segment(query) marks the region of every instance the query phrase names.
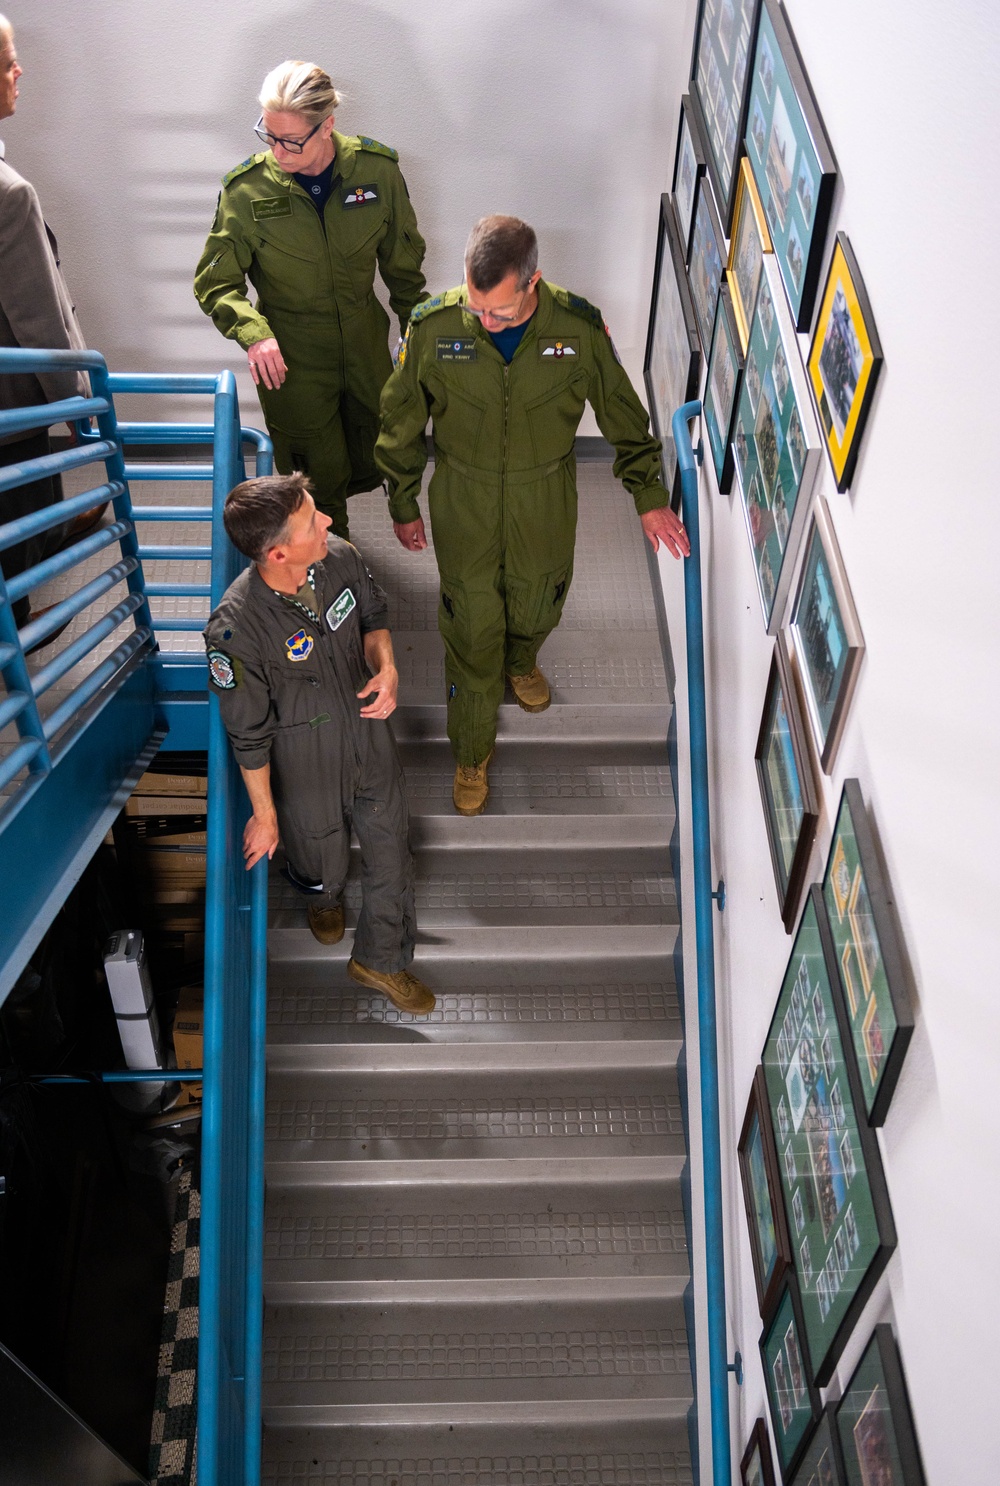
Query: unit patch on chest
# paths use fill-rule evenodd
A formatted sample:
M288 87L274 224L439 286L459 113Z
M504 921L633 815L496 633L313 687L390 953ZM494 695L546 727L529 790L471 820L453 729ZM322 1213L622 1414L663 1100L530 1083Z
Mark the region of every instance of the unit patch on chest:
M436 359L440 361L453 362L473 362L477 360L477 348L474 338L460 338L450 339L438 337L436 341Z
M349 588L345 588L341 594L334 600L328 608L325 615L327 623L331 631L336 631L356 606L355 596Z
M376 183L356 186L344 192L343 203L344 208L361 206L368 202L379 200Z
M559 338L539 338L539 355L544 358L559 359L566 357L574 358L579 356L579 338L573 337Z
M265 220L292 215L292 204L290 198L287 196L257 199L251 203L254 220Z
M307 633L303 628L285 640L286 653L289 660L295 662L303 660L310 654L314 644L313 637Z

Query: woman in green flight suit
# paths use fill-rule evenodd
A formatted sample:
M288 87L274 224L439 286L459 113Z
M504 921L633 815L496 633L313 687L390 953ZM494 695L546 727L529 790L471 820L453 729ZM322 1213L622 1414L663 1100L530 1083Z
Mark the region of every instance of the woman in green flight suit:
M262 115L255 132L271 148L246 160L224 177L215 220L196 272L194 295L220 331L245 348L280 472L302 471L310 476L318 505L332 517L335 533L348 537L347 497L382 483L373 458L381 389L391 371L387 315L373 292L376 267L386 284L403 334L413 306L426 297L421 267L425 249L394 150L369 138L341 136L332 126L339 97L327 73L305 62L285 62L266 76L259 99ZM247 279L257 292L256 306L248 298Z

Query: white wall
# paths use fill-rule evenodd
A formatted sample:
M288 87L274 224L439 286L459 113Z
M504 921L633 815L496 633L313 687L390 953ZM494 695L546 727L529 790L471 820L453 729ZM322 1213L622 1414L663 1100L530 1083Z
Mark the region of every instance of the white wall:
M1000 12L986 0L874 5L868 0L784 0L842 173L832 227L848 231L865 279L884 349L885 365L852 491L838 495L828 463L818 485L828 498L868 648L849 724L826 794L812 878L821 875L843 778L858 776L886 857L917 990L917 1030L880 1140L899 1240L896 1253L849 1345L827 1397L838 1397L876 1320L893 1320L909 1383L929 1486L986 1486L998 1480L994 1360L1000 1290L995 1262L1000 1215L996 1093L1000 1060L996 883L1000 834L997 559L1000 519L988 455L996 422L996 311L990 272L998 222L995 156L1000 124L995 81L1000 60ZM719 496L712 473L702 473L701 512L709 642L713 849L729 898L716 932L721 1018L731 1340L749 1365L747 1383L733 1394L737 1461L754 1418L766 1409L757 1345L760 1329L735 1153L745 1105L792 944L780 921L753 759L770 659L738 496ZM682 634L677 587L664 563L665 590L676 636Z
M473 221L488 211L509 210L537 226L545 275L600 305L633 379L641 377L659 193L670 185L675 112L689 57L688 0L404 0L217 0L210 6L190 0L108 0L85 8L71 0L5 0L25 70L16 116L0 126L10 162L35 183L55 232L88 340L106 353L113 370L211 372L226 364L240 370L247 417L262 422L241 351L220 336L192 299L191 277L212 220L221 176L260 146L251 132L259 112L255 99L265 72L287 56L316 60L328 68L346 99L336 120L343 132L367 134L397 147L428 249L426 272L432 290L461 282L463 245Z

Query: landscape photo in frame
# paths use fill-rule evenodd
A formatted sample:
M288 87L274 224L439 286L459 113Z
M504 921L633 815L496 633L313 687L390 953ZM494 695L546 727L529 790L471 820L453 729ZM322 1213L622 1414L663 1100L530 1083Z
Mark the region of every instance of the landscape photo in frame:
M749 163L745 157L740 163L739 181L731 236L727 275L744 354L748 348L750 325L763 268L763 255L772 251L770 237Z
M707 176L702 176L699 182L688 267L690 290L695 307L700 338L705 356L709 355L715 319L717 301L728 253L710 183Z
M765 1320L773 1309L786 1272L792 1261L789 1233L778 1172L778 1162L767 1099L767 1089L763 1069L757 1066L738 1146L739 1165L749 1232L759 1311Z
M678 465L672 430L672 416L678 407L697 397L701 360L700 345L694 308L690 293L678 229L669 199L665 194L662 199L644 367L644 377L653 429L663 447L663 482L676 504L680 491Z
M691 95L705 141L707 163L727 233L733 210L737 167L745 124L749 78L760 0L700 0L691 71Z
M678 128L678 136L672 187L674 207L683 247L683 260L686 265L689 254L699 182L705 171L705 152L698 121L688 94L681 98L681 110Z
M837 236L809 356L808 371L839 492L848 489L853 478L863 433L883 360L882 350L865 287L847 235L841 232Z
M723 284L720 289L716 312L716 320L709 359L704 400L704 418L720 493L728 493L731 487L733 470L733 452L731 446L732 423L739 392L744 363L737 325L727 284Z
M789 934L794 926L819 819L819 797L784 638L780 635L775 643L755 754L755 761L782 920Z

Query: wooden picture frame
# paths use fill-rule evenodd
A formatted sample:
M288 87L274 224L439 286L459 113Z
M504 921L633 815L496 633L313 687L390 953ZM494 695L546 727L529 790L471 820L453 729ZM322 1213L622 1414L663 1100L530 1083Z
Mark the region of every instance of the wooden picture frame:
M703 412L708 441L720 493L728 493L732 487L733 470L732 427L740 391L744 362L737 325L728 286L723 282L719 293L703 402Z
M813 1377L800 1299L794 1273L789 1273L781 1292L772 1319L764 1328L759 1343L766 1393L780 1469L784 1480L788 1481L804 1452L811 1430L821 1411L820 1398Z
M836 1434L842 1451L846 1486L925 1486L925 1479L902 1364L891 1326L879 1323L836 1408Z
M850 1042L853 1048L867 1121L874 1127L884 1123L915 1026L905 961L890 888L878 856L859 781L852 778L844 782L822 885L822 889Z
M706 160L727 233L733 212L737 169L746 123L751 60L753 56L761 0L700 0L692 58L690 94L706 145Z
M883 361L882 349L868 296L849 239L843 232L838 232L827 276L808 361L808 371L838 490L844 492L851 484L864 431Z
M776 1486L774 1467L766 1421L763 1417L758 1417L754 1424L740 1463L740 1478L741 1486Z
M674 208L683 248L683 260L686 265L689 256L699 184L706 171L705 148L698 117L686 93L682 98L671 190Z
M744 354L748 351L750 327L763 268L763 256L772 252L771 238L749 162L745 157L740 161L739 178L730 242L727 276Z
M680 496L680 476L672 430L672 417L677 408L697 397L700 379L701 351L695 311L688 283L679 231L669 197L664 193L661 203L656 256L644 361L644 378L653 431L661 441L663 450L663 484L673 497L671 503L676 509Z
M756 766L782 919L787 933L792 932L818 826L820 806L803 719L783 637L779 636L775 643L755 753Z
M760 1065L755 1072L738 1145L738 1156L759 1310L764 1320L771 1315L781 1290L786 1272L792 1265L791 1245L781 1186L764 1070Z

